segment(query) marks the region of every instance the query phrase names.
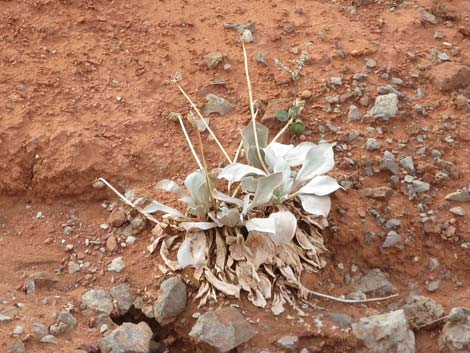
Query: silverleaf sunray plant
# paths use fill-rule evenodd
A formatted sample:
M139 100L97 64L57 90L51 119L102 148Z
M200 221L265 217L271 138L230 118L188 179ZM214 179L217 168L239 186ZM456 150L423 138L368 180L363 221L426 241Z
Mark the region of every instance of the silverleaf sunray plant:
M156 237L152 244L152 252L160 243L160 254L169 271L176 271L188 267L194 267L194 277L201 283L196 297L202 306L210 300L216 300L218 293L237 298L245 291L251 303L264 308L271 302L271 311L277 315L282 312L285 302L291 305L301 314L298 301L309 302L305 300L311 295L347 303L353 303L384 300L395 296L362 300L343 299L309 290L303 286L301 279L304 272L315 272L327 265L322 255L326 252L321 231L328 225L327 218L331 207L330 194L341 188L334 178L326 175L334 166L333 144L318 144L303 142L296 146L277 143L278 138L286 131L286 126L268 143L268 128L256 121L257 113L254 109L246 48L242 41L243 54L250 104L251 123L241 131L241 140L233 160L205 121L203 116L179 83L180 75L173 81L205 125L229 164L220 170L208 171L203 143L199 130L195 127L200 155L193 144L180 115L179 122L198 168L187 176L184 182L185 188L170 180L161 180L154 187L176 194L185 206L185 212L165 205L155 200L142 207L122 195L104 179L99 179L114 192L129 206L135 209L156 224ZM238 162L243 150L247 163ZM176 261L169 258L176 252ZM188 122L194 126L194 121L188 117ZM153 214L160 214L159 220Z

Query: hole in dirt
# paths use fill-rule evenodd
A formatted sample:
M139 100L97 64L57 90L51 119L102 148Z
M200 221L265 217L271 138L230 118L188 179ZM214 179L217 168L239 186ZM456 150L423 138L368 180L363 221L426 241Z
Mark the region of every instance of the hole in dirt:
M153 318L147 317L141 310L132 306L125 315L112 315L111 318L114 323L121 326L124 323L130 323L137 324L141 322L147 322L153 333L152 341L151 341L149 353L153 353L182 352L193 352L195 347L186 341L180 339L173 329L171 325L167 326L162 326Z

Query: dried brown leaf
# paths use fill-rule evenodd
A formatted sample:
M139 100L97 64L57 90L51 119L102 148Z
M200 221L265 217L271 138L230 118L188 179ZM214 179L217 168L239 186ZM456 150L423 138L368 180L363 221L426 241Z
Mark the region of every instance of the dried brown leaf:
M205 268L204 274L209 283L221 292L229 296L233 296L237 298L240 298L240 287L235 285L224 282L220 280L207 268Z

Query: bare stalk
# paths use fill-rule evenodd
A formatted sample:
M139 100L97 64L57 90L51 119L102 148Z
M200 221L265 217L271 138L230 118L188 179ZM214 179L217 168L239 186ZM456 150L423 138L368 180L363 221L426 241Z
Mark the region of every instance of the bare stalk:
M285 132L287 130L294 119L294 117L291 117L285 125L272 140L268 145L267 147L270 147L272 143L276 142Z
M204 170L204 168L199 158L196 153L193 145L190 139L183 122L181 116L178 116L179 122L188 144L191 151L195 160L198 165L199 169Z
M300 284L304 290L313 295L319 297L339 302L344 303L361 303L374 302L387 300L393 298L398 297L398 294L390 295L391 296L373 298L367 299L346 299L340 298L333 296L317 292L306 288Z
M244 43L242 40L242 44L244 60L245 71L248 89L249 97L250 110L252 118L252 123L257 154L261 164L265 172L269 174L268 168L266 166L261 154L256 126L256 115L254 111L253 97L252 92L251 83L249 75L248 61L247 56L246 48Z
M196 131L200 148L203 170L205 175L207 186L208 184L209 194L214 210L216 210L217 206L216 201L213 195L213 187L210 179L205 156L204 147L200 131L199 130L195 125L193 121L191 121Z
M151 221L159 225L163 228L167 228L168 224L161 222L154 217L150 214L146 212L143 211L143 209L133 203L129 200L116 189L108 182L103 178L98 178L98 180L102 182L104 184L111 190L127 205L135 209L146 218Z
M232 161L228 154L220 142L215 134L209 126L200 112L198 108L195 104L180 85L178 84L180 83L175 82L175 83L181 92L190 104L191 106L196 112L206 128L209 132L229 163L232 164Z

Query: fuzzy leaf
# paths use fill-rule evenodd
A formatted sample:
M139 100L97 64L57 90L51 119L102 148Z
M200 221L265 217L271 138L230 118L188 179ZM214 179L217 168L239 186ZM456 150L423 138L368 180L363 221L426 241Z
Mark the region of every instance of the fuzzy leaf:
M239 199L225 194L217 190L214 190L213 193L214 198L217 200L222 201L228 204L232 204L237 206L239 207L243 207L243 201Z
M272 142L269 147L264 148L265 156L265 162L272 168L276 163L279 159L284 159L285 155L291 150L294 148L293 145L289 145L281 144L276 142Z
M254 193L256 191L257 179L251 176L246 176L248 177L244 177L241 181L241 185L242 191L250 193Z
M205 205L209 204L210 198L209 189L206 181L206 177L203 170L197 170L187 176L184 183L186 187L190 192L193 199L196 203L204 204Z
M192 266L196 268L200 268L205 265L206 259L206 246L207 248L206 238L204 232L197 232L188 235L178 250L177 254L177 258L179 265L183 268L188 266Z
M180 225L187 231L201 230L202 231L210 229L217 227L217 225L213 222L181 222Z
M235 208L228 208L224 207L222 208L221 208L217 215L217 218L220 223L228 227L234 227L238 225L241 221L241 216L239 211Z
M233 296L237 298L240 298L240 287L224 282L220 280L207 268L205 268L204 273L205 276L209 283L213 285L216 289L229 296Z
M327 217L330 211L331 207L331 201L329 196L319 196L302 194L299 196L301 201L303 209L307 212L314 215Z
M310 150L312 147L317 146L316 144L309 142L302 142L285 153L283 157L284 157L291 167L292 166L298 166L304 164L307 154Z
M157 189L161 189L166 191L175 193L182 197L186 197L189 196L188 193L175 182L171 180L165 179L160 181L156 184L154 188Z
M231 182L238 182L247 175L261 175L265 176L266 174L265 172L257 168L247 165L239 163L235 163L225 167L218 175L218 179L225 179Z
M268 176L257 179L257 185L255 195L252 202L249 206L247 212L258 206L263 205L267 203L272 199L273 193L279 186L282 182L283 178L282 173L275 173Z
M256 144L254 130L251 122L248 126L243 129L241 133L245 151L246 151L246 156L250 164L251 165L260 168L262 164L258 156L257 148ZM267 145L269 129L265 126L259 123L256 123L256 128L258 140L258 144L262 158L264 159L264 153L262 149Z
M167 206L158 202L154 200L142 210L146 213L152 214L158 212L162 212L167 215L171 217L183 217L184 215L179 211L173 208Z
M299 183L308 181L314 177L320 175L327 173L334 165L334 159L333 144L322 144L311 147L306 156L305 160L296 178L296 182L300 182Z
M321 175L315 177L312 179L298 191L301 194L314 194L320 196L324 196L333 193L341 187L334 178L325 175Z
M297 219L293 214L287 211L282 211L273 213L267 218L253 218L246 222L246 227L248 231L257 231L269 234L272 240L277 244L286 244L291 241L295 234L297 226Z

